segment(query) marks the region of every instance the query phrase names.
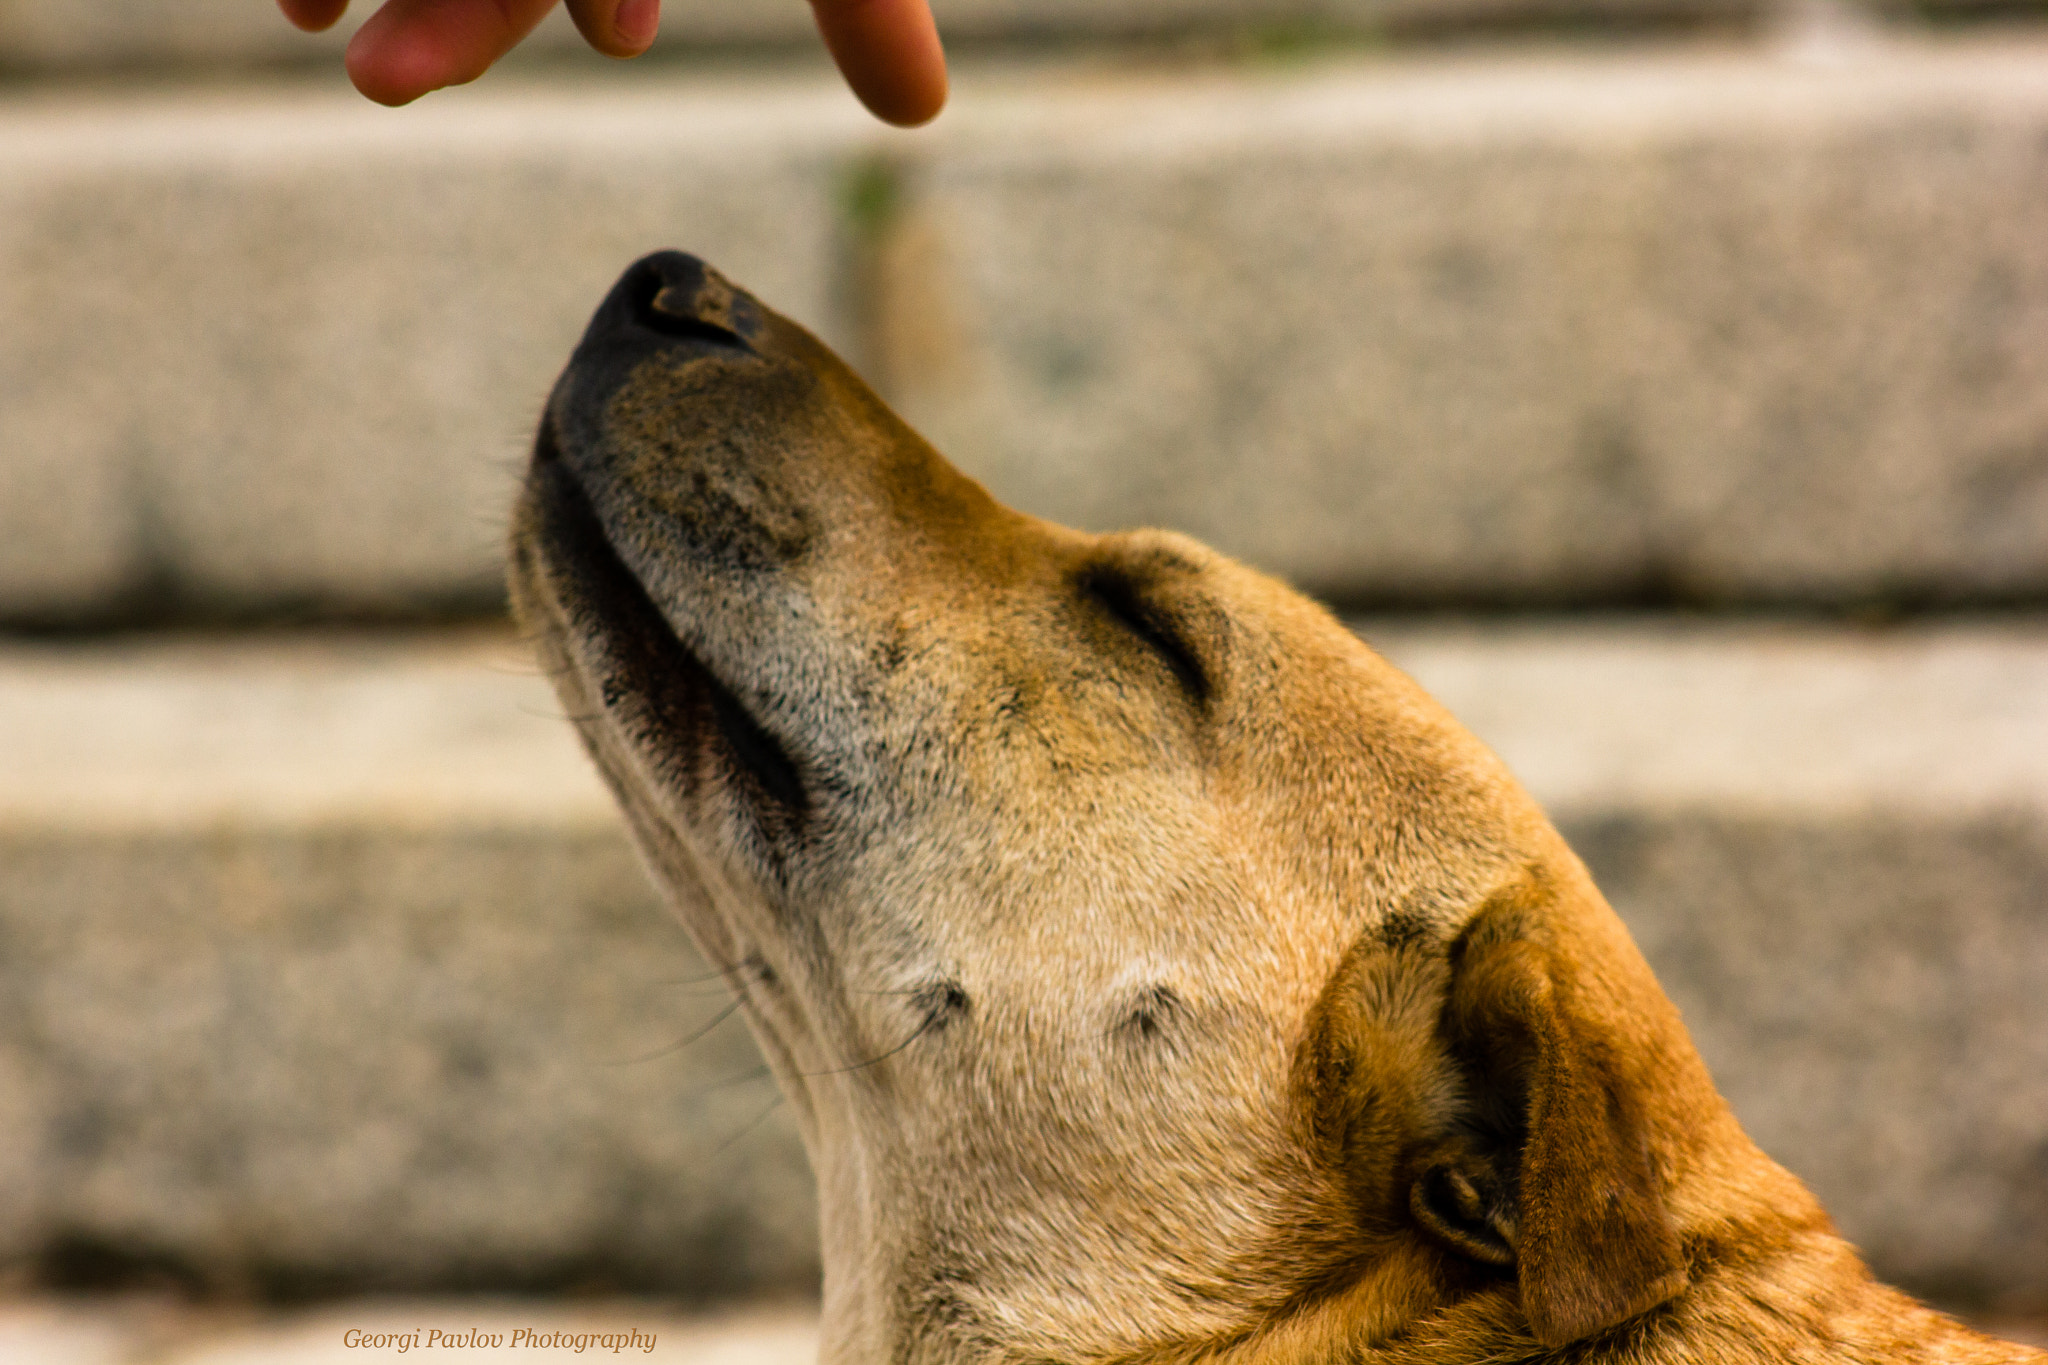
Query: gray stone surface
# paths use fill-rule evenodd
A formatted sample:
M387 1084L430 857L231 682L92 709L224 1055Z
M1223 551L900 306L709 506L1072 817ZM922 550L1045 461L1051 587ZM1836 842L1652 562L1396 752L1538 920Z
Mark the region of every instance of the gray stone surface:
M707 1295L815 1286L813 1197L802 1151L727 997L652 895L546 686L502 639L436 645L350 640L256 649L195 645L0 650L0 786L0 1261L161 1266L228 1290L593 1284Z
M0 105L0 315L32 321L0 332L0 618L69 619L129 611L435 610L494 598L499 523L530 420L585 316L624 262L659 244L691 247L851 352L947 450L1022 506L1080 524L1170 523L1346 599L1623 600L1655 595L1826 602L2039 597L2048 585L2048 48L2036 39L1719 51L1351 60L1231 74L1135 76L1082 67L963 68L955 110L926 134L883 132L824 74L783 82L675 71L635 87L497 83L395 116L345 94L253 86L215 97L17 98Z
M712 1027L725 1000L651 896L547 691L505 638L311 637L283 645L206 640L0 647L0 1266L40 1256L75 1265L114 1253L232 1286L518 1286L580 1280L706 1293L804 1285L814 1272L809 1183L797 1142L736 1020ZM2048 709L2048 625L1994 622L1882 632L1576 620L1512 627L1373 622L1365 630L1503 753L1582 849L1679 1003L1718 1078L1758 1141L1809 1180L1881 1270L1925 1292L2019 1313L2048 1302Z
M2042 594L2048 582L2048 48L2033 42L1891 44L1873 41L1781 54L1700 52L1346 65L1277 78L1002 93L963 103L907 177L902 213L883 243L880 372L914 422L1012 501L1063 521L1172 524L1348 599L1621 599L1644 593L1817 601Z
M0 111L0 317L0 450L0 616L60 618L155 602L201 611L292 608L417 609L498 599L501 524L533 418L591 309L627 262L656 246L690 244L834 336L834 252L843 147L867 129L851 99L825 87L735 89L712 82L675 97L511 95L391 114L350 95L248 89L222 96L17 99Z

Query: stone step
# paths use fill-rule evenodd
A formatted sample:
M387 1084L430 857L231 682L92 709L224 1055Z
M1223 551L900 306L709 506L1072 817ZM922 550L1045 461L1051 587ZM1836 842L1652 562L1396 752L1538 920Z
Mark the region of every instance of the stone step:
M842 181L867 122L850 98L817 81L778 86L710 81L658 97L524 93L449 100L393 115L350 95L269 88L170 98L22 98L0 116L0 315L34 322L1 332L0 614L61 620L124 611L427 610L501 601L501 526L535 416L584 319L625 264L659 243L694 242L843 345L850 337L833 319Z
M2048 37L1799 49L1711 48L1446 55L1149 74L1086 65L962 66L953 112L921 134L883 131L826 75L665 74L627 84L503 79L395 114L333 90L257 84L204 96L19 94L0 100L0 315L33 322L0 331L0 620L468 610L496 601L499 528L530 421L589 310L627 260L661 244L692 248L849 351L945 450L1027 509L1087 525L1175 524L1349 603L1875 602L2041 600L2048 580Z
M804 1156L725 992L657 904L547 685L505 636L446 640L310 639L288 644L146 643L0 648L5 796L0 796L0 998L11 1002L0 1050L0 1259L40 1258L55 1279L156 1269L234 1291L602 1285L706 1294L811 1289L817 1276L811 1190Z
M508 635L152 639L3 645L0 649L0 1265L62 1284L179 1280L246 1292L525 1290L577 1284L702 1296L810 1288L816 1273L812 1194L797 1138L723 992L655 901L548 690ZM2048 623L2029 618L1882 631L1581 618L1515 625L1406 619L1364 628L1502 752L1558 817L1637 934L1742 1118L1767 1149L1810 1180L1881 1270L1926 1291L2015 1312L2048 1308L2048 813Z
M1346 602L1703 600L1821 602L2039 596L2048 583L2048 48L1927 45L1808 63L1750 54L1567 56L1306 71L1293 77L977 102L904 177L876 365L913 421L1020 505L1084 526L1148 521L1184 529Z

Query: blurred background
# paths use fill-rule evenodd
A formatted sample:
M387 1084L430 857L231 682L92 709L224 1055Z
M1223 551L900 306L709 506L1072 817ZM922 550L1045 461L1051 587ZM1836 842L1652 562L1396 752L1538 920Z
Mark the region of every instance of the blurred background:
M800 0L671 0L656 52L624 66L585 53L561 17L481 83L387 112L348 90L335 36L300 35L264 0L0 0L0 1358L41 1363L339 1359L342 1328L510 1321L661 1325L661 1360L805 1360L817 1267L805 1160L739 1020L649 890L551 695L503 618L499 542L534 418L586 315L628 261L661 245L692 249L836 345L953 458L1026 510L1096 528L1156 522L1192 532L1321 594L1501 751L1592 862L1754 1137L1813 1185L1880 1273L1965 1314L2038 1335L2048 1316L2048 7L2022 0L937 0L955 66L952 109L917 134L872 124L832 76Z

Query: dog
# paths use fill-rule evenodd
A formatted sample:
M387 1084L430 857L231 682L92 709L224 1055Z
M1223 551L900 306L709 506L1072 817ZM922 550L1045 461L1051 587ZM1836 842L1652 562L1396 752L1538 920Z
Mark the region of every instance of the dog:
M726 973L798 1119L820 1186L827 1365L1447 1365L1452 1362L2048 1362L2048 1354L1985 1338L1875 1282L1808 1191L1749 1142L1714 1086L1671 1004L1581 863L1494 755L1324 609L1274 580L1167 531L1088 535L1007 510L933 451L822 344L695 259L672 251L634 264L599 308L548 402L513 522L513 602L658 881L711 961Z

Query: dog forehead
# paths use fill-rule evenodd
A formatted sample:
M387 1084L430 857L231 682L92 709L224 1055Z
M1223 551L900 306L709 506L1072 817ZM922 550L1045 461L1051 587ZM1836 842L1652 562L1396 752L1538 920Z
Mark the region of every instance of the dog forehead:
M949 664L954 686L927 690L916 708L919 726L950 728L950 744L885 746L925 755L892 777L885 832L853 879L919 921L934 953L1062 962L1097 979L1134 955L1201 964L1227 957L1267 963L1269 979L1311 978L1400 906L1461 899L1486 882L1515 839L1513 787L1494 759L1406 679L1334 620L1284 605L1242 633L1274 656L1232 702L1241 712L1207 717L1205 734L1155 733L1102 720L1094 695L1067 694L1033 716L988 718L1004 699L985 684L1007 670L972 652ZM1013 660L1024 645L1013 639L996 657Z

